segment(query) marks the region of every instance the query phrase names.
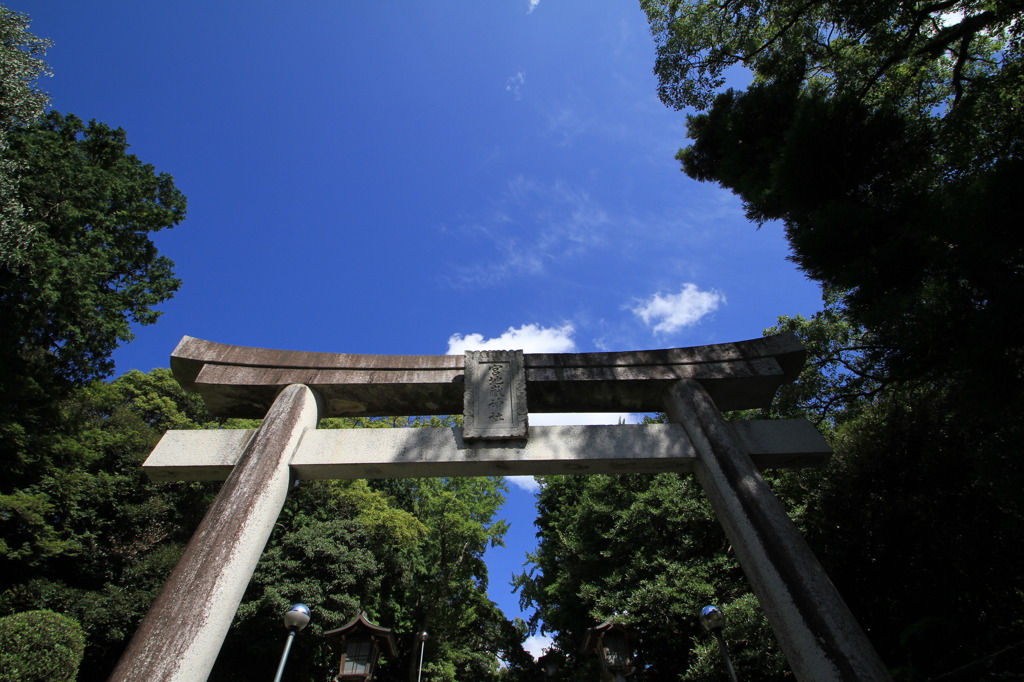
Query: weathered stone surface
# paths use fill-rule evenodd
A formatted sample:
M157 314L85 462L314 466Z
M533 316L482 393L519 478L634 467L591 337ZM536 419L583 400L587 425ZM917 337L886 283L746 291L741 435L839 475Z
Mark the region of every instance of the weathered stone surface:
M227 479L251 438L256 433L256 429L231 429L197 430L167 430L143 464L143 471L154 481L221 481Z
M465 356L465 374L463 439L488 439L526 438L528 429L527 398L523 351L468 351Z
M322 396L325 416L371 416L459 414L464 406L465 356L389 356L283 351L225 345L184 336L171 357L171 366L182 387L199 392L214 415L261 418L282 386L294 383L309 385ZM529 408L533 412L654 412L662 410L662 393L673 382L684 377L699 380L721 410L766 407L779 386L796 378L806 353L795 336L790 333L746 341L678 349L603 353L523 354Z
M496 475L534 475L588 473L653 473L665 471L691 472L697 457L683 428L677 424L618 425L530 427L528 441L466 442L460 428L368 429L313 430L305 433L290 464L297 479L337 479ZM146 475L156 481L224 480L255 430L168 431L143 465ZM824 464L832 452L810 421L797 419L729 423L732 435L760 469Z
M666 394L666 409L672 421L682 424L698 456L693 469L727 535L748 580L766 614L796 678L807 682L890 680L890 675L801 535L700 384L690 379L675 383Z
M251 576L285 501L290 482L289 463L303 434L318 423L317 399L309 387L297 385L286 387L270 409L261 426L251 437L231 440L236 445L244 443L241 456L130 643L110 679L114 682L137 682L141 680L198 681L208 677Z

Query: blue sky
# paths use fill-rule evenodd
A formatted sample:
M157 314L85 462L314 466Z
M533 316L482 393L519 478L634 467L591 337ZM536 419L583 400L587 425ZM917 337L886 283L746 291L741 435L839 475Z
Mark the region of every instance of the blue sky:
M758 229L744 220L739 202L723 189L686 179L673 155L685 142L685 114L668 110L656 99L652 41L639 3L584 0L441 0L434 2L343 0L176 2L25 0L8 5L33 17L32 32L55 41L47 59L55 75L43 82L55 109L125 128L134 154L173 176L190 203L186 222L155 237L160 251L174 260L184 285L160 320L115 354L119 371L167 366L169 354L184 334L219 342L285 349L383 354L435 354L483 347L522 348L527 352L625 350L698 345L757 337L782 314L810 314L820 308L820 292L786 261L787 248L778 225ZM510 616L520 612L507 583L534 544L531 481L516 481L505 513L512 523L507 548L490 552L491 595ZM531 414L534 425L552 421Z

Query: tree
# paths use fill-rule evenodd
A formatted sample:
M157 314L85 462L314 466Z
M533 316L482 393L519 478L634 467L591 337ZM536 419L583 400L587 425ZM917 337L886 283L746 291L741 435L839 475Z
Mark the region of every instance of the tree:
M32 227L24 219L25 210L19 199L17 188L22 168L17 161L2 157L8 148L8 137L15 128L33 123L43 114L48 98L36 85L37 79L50 74L42 57L51 42L37 37L27 31L29 20L27 16L0 6L0 266L19 263L33 233Z
M788 329L796 332L810 352L808 361L797 383L782 388L768 416L805 416L817 422L836 452L825 469L777 472L771 477L776 494L792 503L791 509L814 552L898 680L932 679L955 670L966 678L1017 679L1024 670L1017 629L1024 616L1024 594L1016 587L1024 577L1017 543L1010 539L1024 532L1024 497L1019 493L1024 471L1019 444L1023 438L1021 420L1005 420L1002 415L981 415L947 384L891 381L870 360L871 333L852 324L834 298L825 310L809 319L784 317L766 334Z
M262 557L211 678L218 680L250 679L268 666L267 652L278 644L282 633L267 625L278 621L289 603L300 600L315 609L315 618L296 646L289 667L296 678L319 679L336 664L339 653L328 650L321 633L339 627L365 609L374 621L393 629L398 645L398 657L380 668L376 679L395 682L418 679L419 631L430 632L424 670L434 680L497 679L499 655L523 668L522 632L515 630L486 595L487 577L481 554L491 540L499 537L500 522L492 530L492 499L498 479L411 479L391 481L381 491L363 481L304 482L291 494L276 531ZM410 500L416 512L403 508Z
M50 40L42 39L28 32L29 16L0 6L0 94L0 130L7 134L16 127L31 124L42 114L48 101L47 95L37 88L36 81L43 76L51 75L42 57L51 45Z
M386 627L402 629L393 619L393 606L383 595L390 593L391 583L404 584L411 578L403 560L413 557L426 530L416 517L394 507L385 495L370 490L364 481L308 481L293 489L253 576L210 679L215 680L245 680L257 677L275 663L272 652L278 653L285 632L280 626L281 616L292 602L308 603L314 614L309 626L296 641L288 666L289 679L323 680L329 668L336 668L340 653L329 650L322 633L339 627L365 609L375 621ZM385 669L396 667L391 661Z
M33 83L46 69L40 58L48 43L26 32L28 18L0 7L0 343L0 613L15 613L41 604L76 617L88 640L81 679L105 679L213 496L210 484L153 484L138 467L166 428L255 427L237 420L214 420L195 396L185 395L168 371L131 372L108 384L113 349L132 338L131 325L156 322L158 306L179 288L170 260L158 253L150 234L177 225L184 218L185 200L169 176L129 154L125 131L54 112L41 116L46 100ZM303 483L293 491L242 604L214 675L215 679L251 678L263 673L281 637L275 627L286 604L302 599L314 607L313 635L342 624L363 609L397 630L401 653L383 672L395 681L412 676L415 633L429 627L433 639L427 666L433 680L497 679L499 654L515 669L526 665L522 629L509 622L486 596L485 548L500 541L506 525L495 518L505 486L501 478L474 480ZM321 641L300 637L290 670L319 680L330 663ZM419 420L336 420L335 427L416 426ZM450 427L452 420L434 419L424 423Z
M1020 308L1024 295L1024 240L1018 227L1015 189L1024 181L1021 46L1024 4L1019 2L847 3L642 1L659 47L656 66L663 102L704 111L688 118L692 144L678 154L685 172L697 179L717 182L741 196L749 218L757 223L781 220L798 266L834 296L822 317L783 320L782 326L811 334L812 362L825 371L781 392L777 410L807 413L824 427L837 453L819 480L794 471L777 476L775 486L783 498L801 501L793 509L819 556L886 660L906 679L994 667L988 674L1012 678L1022 673L1018 643L1001 626L1021 621L1019 559L995 557L991 538L1020 532L1022 514L1020 449L1024 392ZM753 80L746 90L721 90L744 67Z
M159 255L149 233L178 224L184 217L185 200L170 178L127 152L126 132L93 121L87 125L75 117L50 112L41 123L11 130L5 158L17 162L23 168L17 191L34 234L18 261L0 265L0 399L0 452L7 464L3 487L40 475L28 444L34 434L45 433L56 417L52 409L71 388L109 374L113 367L110 355L119 343L132 339L131 324L152 324L159 314L154 307L169 298L179 286L169 259Z
M1024 251L1014 190L1024 179L1022 148L1024 79L1021 67L1022 2L848 3L829 2L725 3L643 0L659 48L656 66L662 100L675 107L693 106L707 111L688 120L692 145L679 153L685 172L699 180L716 181L740 195L750 218L759 223L781 219L793 250L793 259L808 275L842 294L849 316L872 333L876 362L890 379L950 380L988 411L1009 400L1011 412L1022 395L1019 378L1024 357L1018 338L1024 329L1017 311L1024 296ZM720 91L732 67L746 67L754 82L746 91Z
M532 566L515 580L523 605L536 608L530 625L555 633L555 647L566 656L565 680L596 674L592 662L578 653L587 628L611 618L637 629L642 642L638 680L717 680L722 670L717 644L698 624L700 608L712 602L728 613L728 638L740 677L763 680L788 678L788 667L771 630L697 481L689 475L655 475L543 477L538 503L539 548L529 558ZM790 330L799 336L809 354L798 381L782 387L771 408L727 414L732 419L808 417L830 437L874 400L885 385L867 359L872 337L845 317L837 294L828 295L826 308L811 318L783 317L766 335ZM802 473L766 472L776 493L802 528L807 516L809 499L822 474L816 470Z
M1019 488L1024 468L1019 445L1022 435L1019 422L993 429L992 423L964 422L958 394L934 386L918 388L899 387L884 393L838 429L832 441L836 452L828 468L815 479L795 473L785 484L804 488L802 520L808 542L896 677L905 680L933 679L961 668L962 679L1019 679L1024 672L1024 654L1020 645L1020 626L1024 621L1024 593L1018 588L1024 578L1024 553L1016 540L1024 531L1024 506Z
M740 195L751 221L782 221L797 266L827 287L831 305L819 316L780 321L809 341L812 362L797 386L782 390L775 411L808 415L823 427L837 453L821 476L789 471L774 478L780 497L799 502L791 508L826 568L883 655L903 679L916 679L948 673L1018 677L1023 666L1015 637L1001 627L1021 622L1019 559L992 553L1022 527L1020 448L1024 399L1021 302L1024 298L1024 239L1017 225L1016 188L1024 182L1021 43L1024 19L1022 2L693 2L642 0L658 45L659 93L667 105L703 111L688 118L692 144L678 156L690 177L719 183ZM742 71L753 77L746 90L722 88Z
M787 0L766 4L741 0L720 3L676 0L641 0L657 44L655 72L659 80L659 96L669 106L707 108L725 83L729 70L738 66L751 70L756 82L793 82L834 95L849 93L874 104L892 102L920 116L944 115L957 106L970 105L972 97L993 97L996 90L1018 91L1022 3L1015 1L938 0L934 2L842 3L829 0L798 2ZM1007 112L990 112L995 117L1007 116Z
M18 189L39 234L26 254L26 264L2 270L2 313L6 322L4 336L6 358L23 373L36 368L74 386L109 374L113 366L109 356L119 343L131 339L130 323L151 324L159 317L154 307L169 298L181 283L172 276L172 261L158 254L149 234L179 224L184 217L185 200L169 176L127 153L127 133L94 121L87 125L75 116L50 112L40 124L13 131L8 156L26 165Z
M598 674L593 657L579 653L588 628L610 619L627 625L639 635L637 682L713 679L720 669L714 643L710 648L698 620L701 607L714 602L729 614L729 635L736 664L746 678L781 679L787 669L764 616L743 580L741 570L695 478L669 473L653 475L544 476L538 502L539 549L529 557L533 566L515 580L524 606L536 608L531 624L554 633L554 646L566 659L559 672L563 680L591 678Z
M338 661L339 652L329 651L321 633L339 627L365 609L373 621L394 630L399 656L380 667L375 678L385 682L415 681L418 677L419 632L430 632L423 673L433 680L496 680L501 657L514 673L532 667L532 660L522 647L526 632L512 624L487 596L488 575L482 558L487 547L500 542L507 524L495 517L504 500L505 482L499 477L438 479L392 479L377 481L306 481L293 489L260 561L210 679L215 680L251 679L272 664L266 653L279 648L282 632L273 626L290 603L300 601L314 608L313 622L296 642L289 664L289 675L299 679L321 679ZM402 428L452 425L453 419L325 419L320 428Z
M414 514L424 525L426 533L412 561L410 578L391 596L396 622L404 625L399 647L408 654L404 671L387 679L415 681L418 649L415 634L424 631L430 632L429 648L423 671L434 680L495 679L499 672L498 663L499 656L513 667L526 665L522 643L526 633L513 627L486 594L488 576L483 557L487 548L500 544L507 529L507 522L494 518L504 502L505 481L500 477L473 477L467 478L401 479L375 481L372 488L388 494L397 506Z

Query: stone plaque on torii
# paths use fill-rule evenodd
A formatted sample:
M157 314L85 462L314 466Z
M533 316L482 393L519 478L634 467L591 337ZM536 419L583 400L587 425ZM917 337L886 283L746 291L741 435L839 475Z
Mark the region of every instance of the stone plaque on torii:
M801 680L887 680L890 675L761 474L761 468L820 464L831 451L807 420L724 422L721 411L767 407L779 386L795 379L804 361L804 350L792 333L751 340L696 347L633 352L525 354L520 351L469 351L463 356L383 356L280 351L218 344L185 336L171 356L171 370L185 389L198 392L216 416L264 418L259 429L168 431L143 466L153 480L222 480L226 481L110 678L118 681L206 679L294 479L664 472L694 473L702 485L796 677ZM529 427L528 412L667 412L669 424ZM347 416L447 415L463 413L463 427L316 430L319 418Z

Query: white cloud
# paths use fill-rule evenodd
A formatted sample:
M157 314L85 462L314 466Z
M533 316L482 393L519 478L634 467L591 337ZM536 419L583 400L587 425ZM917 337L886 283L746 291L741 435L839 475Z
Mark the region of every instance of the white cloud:
M529 14L533 12L539 4L541 0L529 0L529 4L527 12Z
M497 337L486 339L480 333L471 333L464 335L456 333L449 338L447 354L461 354L468 350L522 350L526 353L547 353L570 352L576 348L572 337L575 331L571 324L566 324L560 327L548 328L533 324L527 324L517 328L509 327L504 333Z
M943 28L958 24L963 21L965 14L963 10L957 10L938 14L938 21Z
M657 333L673 333L685 327L694 325L704 317L726 302L725 296L715 290L701 291L694 283L685 283L679 293L663 295L659 293L630 309L648 325L653 325L653 331Z
M551 637L546 635L536 634L528 637L525 641L523 646L536 660L552 645L553 641Z
M539 483L534 476L522 475L520 476L507 476L505 480L512 485L532 494L539 492L540 488Z

